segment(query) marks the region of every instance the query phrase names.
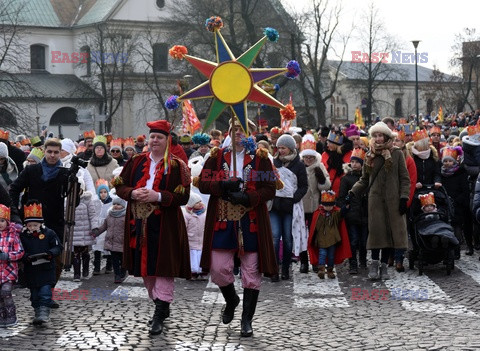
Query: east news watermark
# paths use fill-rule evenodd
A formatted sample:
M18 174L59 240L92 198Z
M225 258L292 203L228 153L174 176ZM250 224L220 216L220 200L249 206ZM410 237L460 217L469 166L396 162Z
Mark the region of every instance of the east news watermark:
M126 301L129 297L127 289L114 289L116 290L108 289L97 288L87 289L81 289L67 290L56 288L52 288L52 300L61 301L59 300L80 301Z
M126 64L128 61L129 53L118 52L120 53L106 52L97 51L85 52L71 52L51 51L52 58L51 63L88 63L89 61L93 63L104 64L111 64L115 63Z
M367 53L359 51L351 51L352 57L351 61L355 63L386 63L403 64L424 63L428 63L428 52L423 52L415 54L414 52L404 52L400 51L384 52L374 52L370 55ZM415 56L418 59L415 62Z
M351 301L392 301L390 300L398 301L421 301L428 300L428 289L405 289L401 288L383 289L373 289L351 288Z

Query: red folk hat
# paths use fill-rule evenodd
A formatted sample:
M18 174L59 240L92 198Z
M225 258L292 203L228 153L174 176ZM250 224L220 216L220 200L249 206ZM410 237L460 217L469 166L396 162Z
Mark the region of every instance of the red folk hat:
M171 129L171 125L168 121L164 120L159 120L155 121L147 122L147 127L151 128L150 129L149 133L161 133L165 135L169 135Z

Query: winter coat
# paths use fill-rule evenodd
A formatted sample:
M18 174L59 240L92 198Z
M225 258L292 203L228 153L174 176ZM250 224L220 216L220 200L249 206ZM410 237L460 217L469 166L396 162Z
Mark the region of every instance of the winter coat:
M321 161L321 156L317 155L315 162L311 166L306 167L308 183L308 189L306 195L302 198L305 213L312 213L318 208L319 204L321 191L330 189L331 184L328 172L327 172L325 167ZM319 183L315 175L315 169L320 167L326 179L324 183L322 184Z
M329 161L330 156L328 151L324 151L322 154L322 162L326 168L329 174L331 185L331 189L337 194L337 198L338 196L340 188L340 181L343 174L338 174L337 176L337 172L335 168L330 168L328 164L328 159ZM350 158L352 153L352 149L342 156L342 163L344 164L350 162Z
M308 181L306 169L305 165L301 161L299 155L295 155L297 156L290 162L288 164L286 168L292 172L296 176L297 180L297 185L295 189L293 189L293 196L284 197L279 194L285 191L290 185L286 183L283 189L277 190L276 195L274 199L272 209L278 212L283 213L292 214L294 204L298 203L304 197L307 192L308 188ZM274 165L280 172L280 168L284 167L282 162L278 157L274 159ZM286 179L281 179L285 183Z
M98 227L98 219L96 211L96 207L94 202L92 193L86 192L81 195L79 204L75 210L75 223L73 237L73 246L91 246L94 242L94 240L90 234L92 229Z
M142 233L142 220L133 218L132 205L136 202L131 199L132 192L139 183L143 182L148 174L144 175L144 170L150 158L150 152L133 156L125 165L119 177L120 182L116 186L117 195L128 202L126 211L123 265L132 275L139 276L180 277L189 279L191 275L190 254L185 224L180 206L187 204L189 198L191 181L189 169L183 161L172 155L170 172L166 175L159 171L153 184L153 190L161 193L161 201L152 203L159 207L147 219L147 226L146 233Z
M413 142L407 143L407 150L414 159L417 171L417 181L423 185L432 185L435 183L441 183L441 171L440 173L441 165L436 148L432 145L430 145L430 156L424 160L419 157L412 152L411 147L413 146Z
M106 231L105 241L104 244L104 249L115 252L123 252L124 241L125 225L125 216L115 217L111 215L113 208L110 208L108 215L99 228L98 228L100 233Z
M99 199L95 199L96 212L98 216L98 223L103 223L106 218L107 218L108 214L109 211L112 206L112 200L110 196L110 200L108 203L104 203ZM92 246L93 251L104 251L104 246L106 233L105 231L95 238L95 242Z
M7 146L8 150L8 156L13 160L17 167L18 171L19 172L20 172L24 169L23 164L23 163L26 159L26 154L20 149L15 146L11 145L8 141L9 140L1 140L0 142L4 142Z
M345 213L345 220L348 226L353 225L368 225L368 212L367 197L365 195L358 197L352 197L349 210ZM342 178L340 184L340 189L337 200L337 204L341 209L345 204L345 198L358 180L361 178L362 172L361 170L357 171L353 171L350 164L344 164L344 172L345 174Z
M26 283L29 288L36 287L40 287L46 285L54 286L56 284L55 261L54 257L59 256L61 253L63 248L56 233L52 230L42 225L41 233L38 237L33 235L24 230L20 236L25 253L23 258ZM52 258L49 262L40 264L34 265L26 260L27 256L43 253L51 254Z
M14 161L9 157L7 157L6 160L6 167L4 168L0 166L0 184L8 190L11 183L17 179L19 172L17 167Z
M480 223L480 175L479 173L475 186L473 201L472 207L472 211L474 216L478 223L479 221Z
M407 203L407 207L410 207L413 200L413 197L416 189L417 177L417 172L416 165L414 160L411 156L407 155L406 160L406 164L410 179L410 188L409 199Z
M410 189L410 181L403 152L399 149L395 147L391 149L391 165L384 164L383 156L377 155L372 161L372 169L364 164L360 180L353 186L352 191L355 197L361 197L369 185L371 185L368 195L368 222L369 234L367 242L367 249L393 248L404 249L408 247L407 233L405 216L399 213L400 198L408 200ZM372 185L372 178L378 170L378 173Z
M327 248L336 244L341 241L341 238L339 229L341 218L340 210L337 208L330 212L322 211L322 214L318 216L318 218L315 227L314 235L312 239L312 245L317 248Z
M18 261L22 258L24 254L24 250L22 245L20 239L19 233L14 223L10 222L4 230L0 232L0 252L4 253L8 253L8 260L0 260L0 285L7 282L15 282L18 278Z
M453 175L449 176L442 175L441 182L447 193L449 197L453 200L454 216L453 224L462 224L465 219L466 212L470 210L470 189L468 181L468 176L466 171L462 165Z
M463 163L468 175L475 177L479 174L480 170L480 142L478 136L464 136L462 139L462 147L464 154L464 158Z
M187 231L190 250L202 250L203 244L204 232L206 216L206 211L199 215L185 209L183 213L184 213L184 217Z
M33 165L29 165L20 173L18 178L12 183L9 192L13 204L19 204L20 194L25 190L21 203L25 203L30 199L38 199L42 204L42 210L45 226L55 231L60 240L63 240L65 218L64 220L64 195L66 191L68 178L67 170L61 168L55 178L45 181L42 179L43 171L41 163Z
M86 191L93 193L91 194L95 194L95 187L90 172L85 168L79 167L79 169L77 173L77 178L79 179L83 179L83 180L85 184ZM70 154L65 157L61 159L61 161L63 165L63 167L70 168L72 165L71 160L74 154Z
M118 164L116 160L112 158L110 162L108 164L101 166L93 166L90 161L87 167L87 169L89 172L92 178L93 183L95 184L98 179L104 179L110 182L113 177L113 170L117 168Z

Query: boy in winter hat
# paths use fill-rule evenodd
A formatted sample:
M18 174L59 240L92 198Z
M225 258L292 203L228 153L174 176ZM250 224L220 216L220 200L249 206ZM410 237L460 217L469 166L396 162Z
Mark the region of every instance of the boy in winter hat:
M27 287L29 287L31 295L30 300L35 311L34 324L39 325L49 321L50 307L52 304L52 288L56 282L55 258L61 254L62 250L62 246L55 232L43 225L42 204L36 200L30 200L24 207L24 229L21 235L21 241L25 251L24 259L24 267Z
M13 326L17 324L16 309L12 295L13 285L18 278L18 266L17 262L22 258L24 252L17 229L14 223L10 222L10 208L0 203L0 292L0 328Z

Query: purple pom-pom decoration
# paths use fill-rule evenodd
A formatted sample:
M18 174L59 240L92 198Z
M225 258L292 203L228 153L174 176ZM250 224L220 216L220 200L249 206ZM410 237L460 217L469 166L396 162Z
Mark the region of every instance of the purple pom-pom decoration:
M273 28L269 27L266 27L264 30L264 34L270 42L277 42L279 38L279 34L277 30Z
M257 147L256 143L253 137L251 136L247 138L242 138L241 143L242 146L251 154L255 153L255 151Z
M286 67L288 71L286 74L286 76L287 78L294 79L300 74L301 70L298 62L294 60L291 60L287 65L287 67Z
M177 102L178 97L177 95L173 95L169 97L165 103L165 107L170 110L174 110L178 108L179 106L178 100Z

